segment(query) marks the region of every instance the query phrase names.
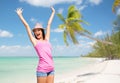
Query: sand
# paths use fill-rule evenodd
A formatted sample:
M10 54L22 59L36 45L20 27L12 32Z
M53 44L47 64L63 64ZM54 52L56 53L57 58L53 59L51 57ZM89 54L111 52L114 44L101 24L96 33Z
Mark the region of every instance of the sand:
M59 76L56 75L55 78L55 83L120 83L120 60L109 60L105 61L99 61L98 63L92 64L88 66L83 68L77 69L74 71L67 74L66 74Z

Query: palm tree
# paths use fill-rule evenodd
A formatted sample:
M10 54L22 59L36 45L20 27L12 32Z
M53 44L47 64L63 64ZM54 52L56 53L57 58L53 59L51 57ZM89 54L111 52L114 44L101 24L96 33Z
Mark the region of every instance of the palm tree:
M78 40L76 38L75 34L80 32L84 32L90 34L90 32L86 31L88 30L83 29L79 23L82 22L86 23L87 25L87 23L82 20L81 19L82 16L81 15L79 11L77 9L76 11L75 5L74 7L73 5L69 7L67 16L66 20L62 15L62 14L57 13L59 14L57 14L61 21L62 19L63 23L64 24L59 25L59 28L64 30L63 35L64 41L68 46L67 37L69 37L71 39L74 44L78 44Z
M97 39L90 36L91 34L91 33L82 27L80 23L84 23L88 25L88 23L82 20L81 21L82 16L78 9L73 5L69 7L68 10L67 18L65 18L62 16L63 15L58 13L57 15L63 23L64 24L60 24L59 27L59 28L64 30L63 35L64 41L66 44L67 45L68 45L67 38L67 37L71 40L73 40L71 41L75 44L78 44L78 41L76 37L77 34L80 35L84 36L93 40L107 44L111 44L113 43L109 42Z
M119 5L120 7L120 0L115 0L112 7L112 11L115 12L116 12L116 9Z

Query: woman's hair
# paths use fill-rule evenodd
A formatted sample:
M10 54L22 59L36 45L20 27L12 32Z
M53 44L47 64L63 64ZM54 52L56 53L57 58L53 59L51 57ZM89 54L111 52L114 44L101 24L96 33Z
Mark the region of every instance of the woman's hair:
M44 29L39 29L42 31L43 41L45 38L45 33ZM34 35L36 39L38 39L35 34Z

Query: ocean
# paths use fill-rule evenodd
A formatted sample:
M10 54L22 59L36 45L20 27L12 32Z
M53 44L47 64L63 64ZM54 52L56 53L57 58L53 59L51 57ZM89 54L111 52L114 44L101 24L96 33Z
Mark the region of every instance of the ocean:
M38 58L36 57L0 57L0 83L21 83L21 79L22 81L22 83L37 83L35 82L36 78L36 69L38 61ZM55 69L55 74L60 75L73 71L81 67L81 68L88 65L96 62L96 59L87 58L75 57L54 57L56 58L52 58L54 59Z

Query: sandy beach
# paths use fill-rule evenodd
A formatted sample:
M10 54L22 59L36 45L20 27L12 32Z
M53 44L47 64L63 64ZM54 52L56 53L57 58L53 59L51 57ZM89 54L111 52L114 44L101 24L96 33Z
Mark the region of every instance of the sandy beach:
M55 83L120 83L120 60L108 60L106 61L100 61L94 64L92 64L86 67L78 69L74 71L64 75L60 76L58 76L56 75L55 79Z

